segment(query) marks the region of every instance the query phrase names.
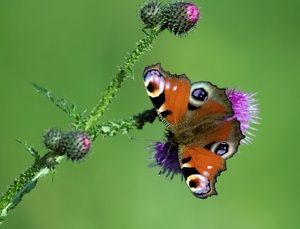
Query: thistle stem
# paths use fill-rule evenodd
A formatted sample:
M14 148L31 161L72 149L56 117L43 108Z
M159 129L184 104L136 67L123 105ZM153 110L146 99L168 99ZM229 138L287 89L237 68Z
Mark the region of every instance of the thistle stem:
M57 165L63 158L63 156L58 156L51 153L46 153L43 157L35 160L34 164L29 167L25 172L21 173L19 177L14 180L13 184L9 186L8 190L1 196L0 201L0 225L4 219L7 215L8 211L9 211L16 207L21 200L24 194L28 193L35 188L38 178L47 174L50 170L48 162L47 162L49 158L52 158Z
M85 131L90 133L95 126L99 119L107 109L112 100L116 95L117 90L120 88L125 78L129 76L133 77L133 72L132 68L136 62L144 52L150 50L151 46L154 42L161 30L157 27L151 30L144 39L140 40L137 44L137 48L126 58L126 62L119 67L119 71L113 79L102 97L97 105L93 108L89 117L85 124Z

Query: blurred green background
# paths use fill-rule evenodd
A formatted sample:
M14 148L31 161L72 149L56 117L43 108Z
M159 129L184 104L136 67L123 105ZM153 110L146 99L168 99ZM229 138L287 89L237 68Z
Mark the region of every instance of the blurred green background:
M299 173L300 152L295 144L299 137L299 95L300 35L299 0L200 1L196 0L203 13L198 28L186 38L177 38L167 32L162 33L155 43L153 50L142 57L135 67L135 80L127 79L110 108L103 117L103 121L129 117L151 107L151 103L144 89L141 77L144 67L158 62L162 63L163 68L173 73L186 73L192 81L208 80L221 87L239 87L244 91L258 92L262 119L253 144L240 147L240 154L227 161L227 171L220 176L216 185L219 195L205 200L196 199L177 176L172 182L158 175L158 170L148 168L149 151L145 150L150 141L161 140L164 128L162 123L147 124L142 131L133 131L128 135L139 140L131 140L128 136L120 135L113 138L96 139L91 156L84 163L76 164L64 160L59 167L53 184L50 175L40 180L36 189L24 197L20 205L9 214L2 227L30 229L75 228L220 228L300 228ZM41 135L46 128L55 127L67 128L70 119L31 87L29 83L34 82L49 89L59 98L63 97L77 104L79 110L90 109L99 99L127 53L134 49L136 42L145 36L136 11L143 1L107 1L83 0L61 1L56 0L36 1L0 1L0 132L0 192L4 192L9 184L32 163L33 159L15 139L20 138L27 141L42 152Z

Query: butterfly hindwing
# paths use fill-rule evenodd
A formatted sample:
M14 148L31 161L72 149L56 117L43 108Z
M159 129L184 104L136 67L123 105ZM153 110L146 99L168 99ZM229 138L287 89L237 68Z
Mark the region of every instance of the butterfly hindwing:
M215 187L216 178L222 171L226 169L226 164L225 160L233 156L237 151L240 140L244 137L239 130L239 122L236 120L232 120L228 122L224 122L216 127L211 133L206 136L203 134L199 136L202 137L201 142L205 142L207 143L204 147L195 143L191 145L181 145L179 148L179 157L183 174L187 185L191 191L196 197L203 198L216 194Z
M191 146L185 146L180 148L182 155L181 163L183 176L184 176L187 185L191 191L196 197L203 198L216 194L215 188L214 183L215 185L216 178L225 168L225 160L218 155L200 146L195 145Z

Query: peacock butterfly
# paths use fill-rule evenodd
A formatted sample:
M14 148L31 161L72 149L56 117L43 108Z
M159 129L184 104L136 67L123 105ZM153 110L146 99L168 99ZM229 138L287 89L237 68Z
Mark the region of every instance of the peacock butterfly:
M146 67L143 74L145 88L160 118L163 122L169 132L170 140L172 145L178 147L178 159L187 185L192 193L197 197L203 199L216 194L215 185L216 179L219 174L226 169L226 160L234 155L237 151L241 140L245 137L242 133L240 127L240 122L236 119L231 118L234 114L230 100L226 96L225 89L221 89L209 82L205 81L196 82L192 84L185 74L180 75L172 74L162 69L160 63L154 65Z

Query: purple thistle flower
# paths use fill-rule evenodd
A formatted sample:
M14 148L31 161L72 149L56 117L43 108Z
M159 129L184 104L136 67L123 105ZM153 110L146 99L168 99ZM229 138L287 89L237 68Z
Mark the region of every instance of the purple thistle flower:
M232 103L232 107L234 111L234 114L232 118L228 119L229 120L236 118L236 119L240 121L241 125L240 126L242 133L246 136L241 142L241 144L246 144L251 143L252 139L255 135L253 134L249 131L250 129L254 130L258 130L257 129L249 125L252 123L257 124L259 124L258 119L260 119L258 116L259 110L257 100L253 97L257 94L255 93L244 93L244 92L233 89L228 90L230 89L226 88L226 94L228 98Z
M188 20L194 23L197 23L198 19L201 17L199 16L201 13L199 10L195 5L191 3L187 3L186 10L187 12L187 16Z
M152 167L157 166L161 167L161 169L160 174L164 174L167 173L166 176L167 178L171 173L171 180L175 174L178 174L182 172L181 167L179 163L178 156L178 145L173 143L171 140L171 136L172 134L173 133L169 132L165 135L167 139L165 142L156 142L153 147L155 151L152 151L153 156L149 159L155 161L149 166Z

